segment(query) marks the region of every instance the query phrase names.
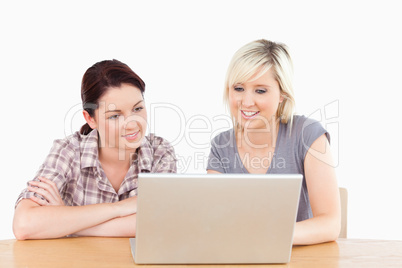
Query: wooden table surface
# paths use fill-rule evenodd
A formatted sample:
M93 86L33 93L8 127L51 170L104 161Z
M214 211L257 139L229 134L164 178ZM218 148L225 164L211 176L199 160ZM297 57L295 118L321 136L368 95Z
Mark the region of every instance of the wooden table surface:
M0 267L83 267L127 267L144 266L135 264L132 257L128 238L120 238L82 237L80 238L68 238L45 240L30 240L26 241L8 240L0 240ZM291 262L287 264L277 265L235 265L237 267L265 266L270 267L402 267L402 241L345 239L340 239L336 242L307 246L293 246ZM229 267L234 265L170 265L168 267L186 267L191 266L204 267ZM145 265L149 267L163 267L163 265Z

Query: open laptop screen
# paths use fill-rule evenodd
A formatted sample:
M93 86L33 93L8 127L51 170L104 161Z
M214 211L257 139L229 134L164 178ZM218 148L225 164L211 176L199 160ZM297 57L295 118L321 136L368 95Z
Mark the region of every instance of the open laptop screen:
M137 225L137 238L132 240L135 244L134 259L136 263L151 264L160 264L183 263L193 264L210 263L285 263L290 261L294 227L296 219L302 179L302 175L214 174L193 175L189 174L148 174L139 174Z

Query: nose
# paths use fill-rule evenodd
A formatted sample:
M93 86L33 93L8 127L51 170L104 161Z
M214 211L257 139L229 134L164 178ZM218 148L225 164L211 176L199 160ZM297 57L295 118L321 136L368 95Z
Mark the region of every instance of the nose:
M242 107L247 108L252 107L254 104L254 98L253 94L249 91L245 91L242 97L241 103Z
M131 116L130 116L126 118L125 119L123 124L123 128L126 129L136 129L139 123L138 122L135 117Z

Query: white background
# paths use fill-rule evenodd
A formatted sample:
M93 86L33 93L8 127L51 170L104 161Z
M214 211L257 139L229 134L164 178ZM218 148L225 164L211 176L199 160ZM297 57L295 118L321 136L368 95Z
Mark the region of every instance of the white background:
M31 1L0 4L1 137L0 239L13 239L12 222L15 200L28 181L32 178L47 154L55 138L62 138L76 130L83 124L80 107L80 81L85 70L97 61L115 58L126 63L146 81L146 99L151 131L172 141L179 159L179 172L192 173L204 173L209 149L209 140L218 132L228 127L227 116L222 99L224 78L229 61L235 51L248 42L262 38L285 43L289 46L294 60L297 113L321 118L323 124L331 133L339 185L349 189L349 238L402 239L400 208L402 203L401 190L401 171L400 105L402 48L401 31L402 21L398 1L293 1L169 1ZM170 107L161 108L159 103L168 103Z

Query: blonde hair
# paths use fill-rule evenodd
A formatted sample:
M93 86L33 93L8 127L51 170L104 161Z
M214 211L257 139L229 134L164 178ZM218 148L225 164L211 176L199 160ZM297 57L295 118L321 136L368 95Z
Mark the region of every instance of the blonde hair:
M276 78L276 79L280 87L280 93L284 99L279 105L276 115L276 117L280 119L282 123L286 124L290 121L292 123L293 115L295 106L295 102L293 90L293 64L286 45L285 44L277 43L263 39L260 39L249 43L240 48L234 55L229 65L227 72L225 81L224 100L227 106L229 102L229 89L236 84L241 84L249 81L252 76L255 74L257 79L267 72L272 67Z

